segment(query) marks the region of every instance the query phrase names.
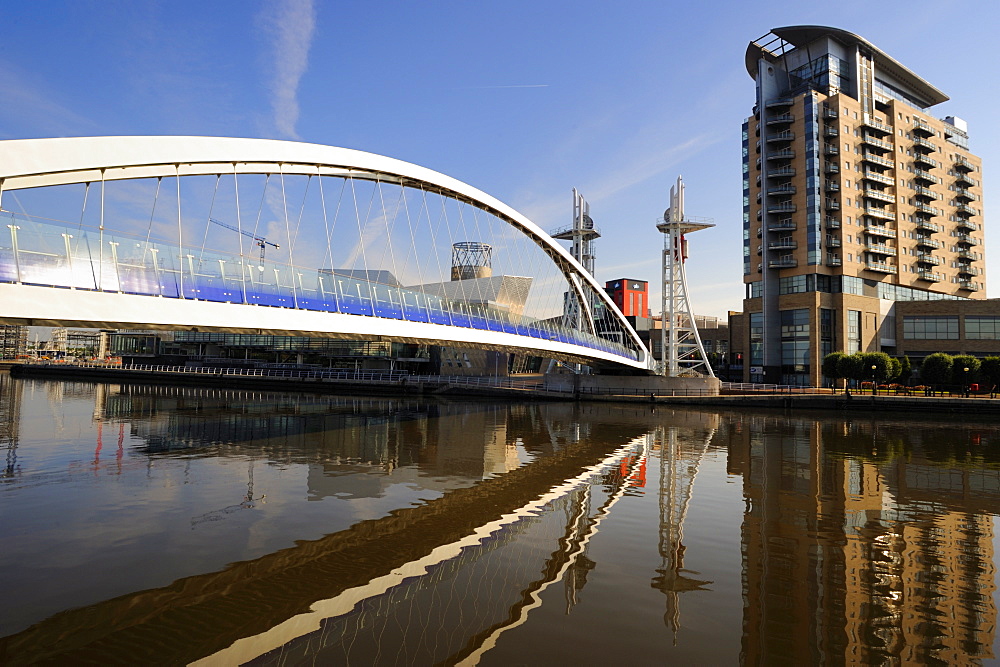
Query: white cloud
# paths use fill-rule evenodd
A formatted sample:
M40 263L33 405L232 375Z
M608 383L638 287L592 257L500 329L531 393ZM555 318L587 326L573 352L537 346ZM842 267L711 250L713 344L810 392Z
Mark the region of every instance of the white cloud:
M272 76L269 88L272 96L271 104L274 116L273 121L278 134L286 138L299 139L296 128L299 115L298 92L299 83L308 66L309 53L315 29L316 13L312 0L283 0L264 3L264 8L258 18L260 24L270 39L270 46L273 51L273 63Z

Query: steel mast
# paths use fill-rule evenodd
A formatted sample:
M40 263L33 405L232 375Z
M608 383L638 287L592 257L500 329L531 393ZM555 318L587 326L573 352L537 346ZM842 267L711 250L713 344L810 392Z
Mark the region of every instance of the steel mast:
M665 211L662 222L656 228L664 234L664 246L662 260L661 321L661 375L675 377L686 371L715 377L698 332L688 296L685 266L687 255L686 234L716 226L708 219L686 218L684 214L684 187L682 176L678 176L676 183L670 190L670 207Z

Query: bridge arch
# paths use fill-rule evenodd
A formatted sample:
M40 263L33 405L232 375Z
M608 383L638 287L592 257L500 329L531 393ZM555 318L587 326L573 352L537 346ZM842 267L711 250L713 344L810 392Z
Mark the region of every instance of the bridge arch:
M0 141L0 206L10 235L0 226L0 292L6 305L0 317L9 322L272 333L421 342L522 351L589 363L648 369L651 362L639 338L599 284L570 254L525 216L475 187L421 166L362 151L313 144L260 139L152 136L35 139ZM443 247L468 242L496 245L506 264L502 275L457 281L441 272ZM107 194L115 184L156 183L146 230L139 215L113 212L142 187L115 198ZM339 242L331 237L332 209L357 223ZM73 199L66 194L74 187L83 200L76 223L69 203L57 213L48 213L51 202ZM332 179L341 184L340 199L334 207L322 187ZM337 267L335 254L347 245L353 267ZM229 227L226 251L206 241ZM326 233L327 258L318 258L315 238ZM257 246L272 253L270 261L254 261ZM305 265L294 260L296 243L302 254L313 256ZM307 234L301 223L311 217L317 229ZM201 203L191 204L187 192L202 192ZM176 234L166 233L175 207ZM440 200L440 215L428 202L429 196ZM284 244L287 262L274 259ZM247 207L260 194L260 208ZM410 280L398 281L396 273L410 274ZM570 310L584 315L567 321ZM566 308L569 299L583 308ZM214 182L210 205L206 192Z

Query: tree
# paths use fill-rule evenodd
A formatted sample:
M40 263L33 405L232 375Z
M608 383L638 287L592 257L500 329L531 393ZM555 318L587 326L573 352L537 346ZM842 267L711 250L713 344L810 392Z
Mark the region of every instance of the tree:
M903 356L901 360L901 370L899 376L899 382L908 385L910 381L913 372L912 363L908 356Z
M845 377L841 372L839 366L840 360L845 356L843 352L832 352L824 357L822 364L822 372L824 376L834 381L834 385L836 389L836 381Z
M877 383L883 383L890 379L891 375L891 359L885 352L869 352L860 354L861 373L864 380L874 379Z
M1000 357L994 356L983 358L981 364L980 373L986 383L992 387L1000 384Z
M963 389L967 389L969 384L977 382L981 366L980 359L970 355L958 355L953 358L952 373L954 382L963 384ZM968 371L964 370L968 367Z
M952 381L953 357L945 353L934 353L925 358L921 366L921 378L924 383L934 386L948 384Z
M902 375L902 362L898 358L890 357L889 360L889 381L897 380Z
M860 380L861 364L860 354L856 353L851 355L843 355L838 361L838 371L841 377L847 379Z

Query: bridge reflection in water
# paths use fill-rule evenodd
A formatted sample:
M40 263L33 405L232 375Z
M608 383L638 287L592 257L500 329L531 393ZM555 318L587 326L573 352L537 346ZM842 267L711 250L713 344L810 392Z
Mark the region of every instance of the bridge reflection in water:
M83 471L94 484L163 485L172 466L194 485L213 483L201 466L214 461L243 472L245 487L230 505L181 507L175 541L218 554L221 563L168 550L163 557L178 560L172 584L139 586L89 601L76 597L34 619L4 615L3 627L22 624L0 641L2 662L202 662L206 664L456 664L606 660L736 662L976 662L992 657L996 615L993 517L1000 511L1000 431L992 424L872 420L842 415L798 418L583 404L444 403L173 388L14 381L1 375L0 432L7 455L0 491L17 511L19 495L46 489L71 499ZM44 451L23 413L37 414L42 396L52 405L86 406L95 442L87 459L41 477L32 473ZM0 553L0 578L15 609L33 569ZM249 536L279 524L239 524L236 519L273 511L295 545L254 544ZM55 430L84 429L80 410L51 411ZM153 498L139 495L132 537L155 536L139 517ZM115 551L137 547L119 536L95 553L114 564ZM134 570L159 554L140 550L131 554ZM323 523L295 523L298 513ZM296 484L279 483L297 470Z

